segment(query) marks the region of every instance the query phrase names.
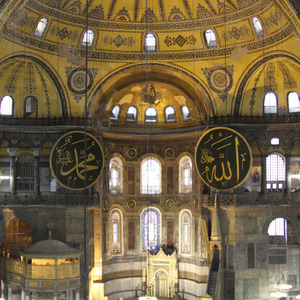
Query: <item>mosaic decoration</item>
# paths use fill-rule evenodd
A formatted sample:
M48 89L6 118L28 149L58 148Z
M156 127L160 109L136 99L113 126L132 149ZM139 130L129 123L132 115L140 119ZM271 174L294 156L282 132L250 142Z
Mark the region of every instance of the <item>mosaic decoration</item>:
M181 13L180 9L174 6L174 7L171 11L168 19L171 20L185 20L186 18L182 12Z
M218 7L218 13L220 14L224 14L232 12L234 9L234 8L229 6L222 2L222 4L219 0L217 3Z
M195 152L195 158L197 170L202 180L210 187L216 190L229 191L241 185L245 181L249 174L252 163L252 155L250 147L248 143L241 134L234 130L226 127L215 127L205 132L200 138L197 144Z
M24 66L24 62L19 62L13 69L9 77L8 78L4 87L4 93L11 94L15 93L16 91L16 85L20 75L22 75L21 69L22 70Z
M160 219L160 215L157 209L151 207L146 209L145 209L142 214L141 221L141 235L142 245L143 251L151 250L155 250L159 251L160 245L160 225L161 221Z
M264 66L257 76L254 81L254 85L252 89L252 91L250 103L250 114L252 115L254 110L255 100L257 90L257 86L260 80L260 78L263 73L265 69L265 66Z
M181 47L185 45L185 44L190 45L195 45L196 41L196 38L192 35L188 37L183 37L182 35L178 35L176 38L167 36L164 41L167 46L169 47L176 44L180 46Z
M205 0L205 1L208 6L208 7L214 15L217 15L217 13L215 9L213 7L209 0Z
M129 201L128 199L127 206L128 208L133 209L136 205L136 201L134 199L130 199Z
M192 16L192 15L190 6L188 1L186 0L182 0L185 8L190 19L194 18Z
M266 28L270 28L273 24L276 25L280 24L280 23L282 20L282 16L281 12L276 10L275 12L271 12L269 17L265 17L263 20L264 25Z
M203 6L199 4L198 4L196 16L199 19L212 17L213 15L210 11Z
M118 0L112 0L111 3L108 14L107 19L108 20L110 20L114 9L115 5L117 1Z
M59 36L61 40L67 38L73 41L76 41L79 35L78 31L68 31L66 27L62 28L64 29L60 29L56 26L52 26L50 30L50 36Z
M162 0L160 0L158 1L159 5L160 15L162 20L164 21L165 19L165 12L164 1Z
M65 134L59 138L53 147L50 156L50 167L53 175L60 185L70 190L83 190L93 185L99 178L104 165L104 156L102 148L97 139L90 134L82 131L72 131Z
M171 148L167 148L165 151L165 156L168 158L172 158L174 155L174 150Z
M30 62L28 62L25 66L25 76L24 87L24 91L26 94L30 94L32 95L37 94L37 88L35 76L33 64Z
M211 69L206 68L202 69L205 76L206 76L208 84L210 87L214 92L223 94L228 92L231 88L233 84L233 79L232 75L233 71L233 66L227 66L226 68L224 67L215 67Z
M114 20L123 21L130 21L130 17L128 13L128 10L125 9L125 6L123 9L119 11L114 19Z
M171 209L174 205L174 201L172 199L168 199L167 201L166 199L166 205L165 203L166 207L166 208Z
M83 68L76 68L68 72L69 68L67 68L67 72L68 76L67 83L69 88L73 93L78 94L84 94L87 88L88 91L91 87L93 83L93 74L89 69ZM87 85L86 82L86 72L87 74Z
M297 88L297 83L293 77L292 76L288 68L284 63L285 62L278 61L277 63L281 72L282 72L284 81L284 85L286 89L292 89Z
M221 35L224 40L227 41L233 38L237 39L238 41L240 37L250 36L250 29L245 25L239 28L234 27L230 30L226 31L222 31L222 33Z
M130 148L127 150L127 154L130 158L134 158L137 154L137 150L134 148Z
M105 35L102 40L105 47L106 46L114 44L118 49L121 45L131 47L133 46L135 42L133 37L129 37L125 38L120 35L114 38L109 36L110 35Z
M149 83L142 89L141 94L141 100L146 103L158 105L159 104L162 102L161 96L159 92L155 90L155 88L153 84Z
M266 68L265 83L264 85L266 93L267 92L273 92L277 90L277 85L275 75L275 67L274 63L269 63Z
M146 22L147 19L147 22L158 22L159 20L155 13L154 12L154 11L149 8L148 8L144 15L142 16L141 21L142 22Z
M100 5L91 10L88 14L89 19L90 18L102 20L104 19L104 10L102 6L102 4L100 4Z

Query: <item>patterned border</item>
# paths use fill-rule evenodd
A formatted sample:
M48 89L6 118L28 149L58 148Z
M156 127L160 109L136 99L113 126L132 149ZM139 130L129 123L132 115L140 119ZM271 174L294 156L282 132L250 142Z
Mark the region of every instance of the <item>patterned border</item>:
M169 21L154 23L149 22L148 24L139 22L136 23L132 22L128 23L122 22L114 22L106 20L100 20L90 19L88 26L106 29L124 30L143 31L147 28L152 31L169 30L179 30L190 29L214 25L220 24L224 24L224 16L219 16L214 18L209 18L202 20L176 21L178 22ZM85 25L87 20L82 16L75 16L62 11L55 10L51 8L45 6L34 0L32 0L27 2L27 6L46 15L62 20L76 24ZM239 19L243 18L248 17L261 12L263 7L264 8L269 5L273 0L263 0L248 9L235 12L231 14L226 15L226 21L229 22Z

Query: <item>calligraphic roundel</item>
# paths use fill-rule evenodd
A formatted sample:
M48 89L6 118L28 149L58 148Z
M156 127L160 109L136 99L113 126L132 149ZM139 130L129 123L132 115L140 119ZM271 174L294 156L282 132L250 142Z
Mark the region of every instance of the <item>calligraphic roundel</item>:
M245 181L249 174L252 163L252 153L249 145L242 135L232 129L225 127L216 127L205 132L200 138L197 144L195 152L195 159L198 172L203 181L212 188L217 190L228 191L233 189L241 185Z
M104 156L102 148L98 141L91 134L87 133L86 134L82 131L72 131L65 134L58 139L52 149L50 156L50 167L53 175L60 185L70 190L82 190L91 186L97 181L102 171L104 164ZM86 182L85 179L85 174L86 176Z

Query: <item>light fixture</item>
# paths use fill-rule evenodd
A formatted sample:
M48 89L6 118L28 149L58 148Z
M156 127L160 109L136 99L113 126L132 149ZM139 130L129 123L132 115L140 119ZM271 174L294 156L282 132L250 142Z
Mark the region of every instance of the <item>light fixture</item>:
M292 285L288 284L287 283L283 274L280 280L277 285L274 286L280 290L288 290L292 288Z
M287 297L287 293L278 291L276 292L271 292L270 295L272 297L276 297L274 298L280 299L282 297Z

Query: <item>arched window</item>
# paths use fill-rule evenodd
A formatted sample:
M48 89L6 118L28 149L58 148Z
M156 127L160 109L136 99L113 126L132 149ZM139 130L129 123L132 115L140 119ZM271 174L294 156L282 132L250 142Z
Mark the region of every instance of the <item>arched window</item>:
M34 33L35 36L41 38L43 35L47 26L48 20L47 18L41 18L39 21Z
M168 106L165 110L165 113L166 121L169 122L175 121L175 110L172 106Z
M33 191L34 189L34 160L33 156L28 155L24 155L24 156L19 157L16 164L16 184L17 190L22 191Z
M145 114L145 122L156 122L157 120L157 112L155 108L151 107L150 107L146 109Z
M118 120L120 111L120 106L118 105L116 105L112 110L110 119L113 120Z
M122 214L120 210L118 209L113 209L110 214L110 231L111 249L111 253L114 254L121 254L122 252L122 244L123 236L122 231L123 225Z
M182 193L191 193L192 191L192 162L190 158L191 157L185 156L181 158L179 164L179 192Z
M274 92L269 92L265 94L264 101L264 113L267 114L276 114L277 112L277 98Z
M90 30L87 30L84 34L82 41L82 46L85 46L92 47L93 45L95 35L94 31L89 29Z
M151 251L158 252L160 247L161 225L161 216L159 210L153 207L148 207L142 211L141 218L141 232L142 250L145 251L149 250Z
M109 189L110 193L114 194L118 194L122 193L122 164L121 160L117 158L112 158L109 164L109 177L110 175L109 182Z
M183 106L181 107L183 118L184 120L188 120L191 119L190 112L190 111L187 106Z
M288 108L290 113L300 112L300 101L299 96L297 92L290 92L288 95Z
M30 115L35 114L35 115L33 116L38 117L38 102L36 97L32 96L29 96L25 98L24 103L24 116L26 117Z
M0 106L0 115L7 116L12 116L13 114L13 98L11 96L7 95L1 99Z
M217 41L215 33L212 29L207 29L209 30L206 30L204 35L205 37L206 44L208 48L215 47L217 46Z
M253 25L256 33L258 37L260 37L264 35L264 31L262 26L261 23L257 17L253 17L252 20Z
M161 165L159 161L157 159L153 158L147 158L142 161L141 166L141 194L156 194L161 193Z
M271 139L271 145L279 145L280 143L280 142L279 138L275 137Z
M266 161L267 181L267 189L272 190L281 190L284 188L285 184L286 177L285 160L283 156L279 154L271 154L267 156Z
M192 235L192 215L190 211L188 210L182 210L179 215L179 222L180 226L179 230L180 248L180 253L183 254L189 254L191 253Z
M145 37L145 51L148 52L155 52L156 50L156 38L154 34L150 33L148 33Z
M130 106L127 111L126 116L126 121L136 121L137 109L135 107L131 106Z
M283 218L275 218L270 224L268 228L268 235L271 236L284 236L286 235L287 225L287 220Z

